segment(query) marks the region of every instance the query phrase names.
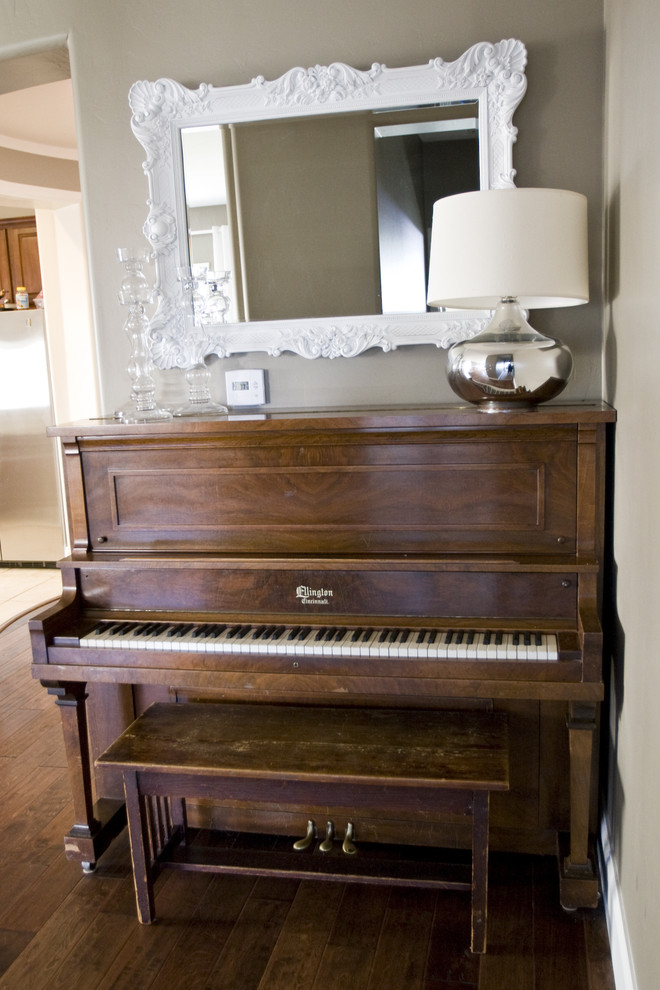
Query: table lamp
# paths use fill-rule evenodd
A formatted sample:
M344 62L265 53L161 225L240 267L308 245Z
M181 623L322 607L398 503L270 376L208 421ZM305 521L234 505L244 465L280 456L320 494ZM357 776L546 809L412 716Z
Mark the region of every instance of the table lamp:
M453 345L448 351L448 381L456 394L490 412L533 405L554 398L562 391L570 378L573 362L568 346L535 330L528 324L526 310L577 305L588 301L587 202L583 195L563 190L536 188L514 188L463 193L441 199L434 204L427 301L431 307L482 309L495 310L491 323L475 337Z

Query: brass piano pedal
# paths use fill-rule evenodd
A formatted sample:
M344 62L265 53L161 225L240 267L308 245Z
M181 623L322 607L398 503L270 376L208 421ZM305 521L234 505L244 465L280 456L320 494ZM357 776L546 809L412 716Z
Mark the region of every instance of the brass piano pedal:
M326 853L332 850L334 835L334 824L332 821L328 821L326 827L326 833L325 838L318 848L322 853Z
M356 854L358 851L353 841L354 837L354 826L352 822L349 822L346 827L345 836L342 845L342 850L345 854L352 855Z
M304 837L294 842L293 849L297 851L303 851L310 847L316 837L317 833L316 827L313 820L308 820L307 824L306 833Z

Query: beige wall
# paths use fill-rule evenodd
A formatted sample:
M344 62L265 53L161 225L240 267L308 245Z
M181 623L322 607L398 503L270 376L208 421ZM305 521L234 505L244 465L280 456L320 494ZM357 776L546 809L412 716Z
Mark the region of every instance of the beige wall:
M145 217L146 181L140 168L145 153L130 132L127 93L134 80L171 76L188 85L245 83L260 72L272 79L294 65L326 64L336 59L364 69L376 60L391 65L420 64L437 55L454 59L474 42L519 36L529 48L528 93L515 118L521 136L513 154L520 184L563 186L589 195L592 227L593 305L552 313L539 313L538 326L553 328L573 346L578 368L568 396L600 395L599 229L601 176L602 0L556 0L551 4L512 0L486 4L481 0L380 0L356 4L351 0L271 0L267 3L239 0L216 3L200 0L102 4L88 0L31 0L28 17L24 6L5 5L0 56L24 53L34 42L57 44L68 38L78 119L82 185L90 255L93 301L105 408L109 410L126 398L127 345L122 329L124 315L116 300L118 277L114 248L139 235ZM258 365L269 368L272 400L280 404L324 404L362 402L452 401L445 379L445 354L430 347L385 355L373 352L356 359L312 362L292 356L277 359L241 357L213 365L218 383L225 367Z
M658 822L660 818L660 719L657 712L660 693L660 665L654 627L660 598L660 457L654 440L660 360L660 305L658 299L658 275L660 268L660 105L657 54L660 47L660 6L656 0L605 0L608 69L606 121L607 143L606 207L609 249L605 379L608 397L618 408L615 485L614 548L618 598L617 635L613 660L613 707L610 723L610 747L613 752L607 817L622 899L622 906L639 990L655 990L660 982L660 871L657 854Z
M80 203L74 203L55 209L37 209L36 217L44 295L47 300L46 329L54 417L57 422L66 422L97 415L99 411L98 382L95 374L96 360L94 341L90 334L92 324L84 250L85 242Z

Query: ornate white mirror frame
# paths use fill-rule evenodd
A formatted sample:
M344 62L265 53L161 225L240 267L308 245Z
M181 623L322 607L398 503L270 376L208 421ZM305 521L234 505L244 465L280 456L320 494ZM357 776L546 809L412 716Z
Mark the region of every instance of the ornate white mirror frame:
M170 79L135 82L129 94L133 132L148 153L143 166L149 184L148 215L143 229L154 253L158 306L150 324L154 363L163 369L193 365L192 345L186 338L176 267L188 264L186 209L182 165L181 128L357 110L390 109L476 101L478 108L480 188L513 187L512 147L518 133L511 119L526 90L526 49L520 40L508 39L495 44L477 43L452 63L435 58L426 65L391 69L376 63L367 71L360 71L338 62L327 67L295 68L272 82L258 76L250 84L218 88L203 83L195 92ZM388 351L403 345L430 344L444 348L481 330L488 315L475 312L430 313L282 320L213 325L209 330L204 353L223 356L260 350L276 356L287 350L305 357L351 357L373 347Z

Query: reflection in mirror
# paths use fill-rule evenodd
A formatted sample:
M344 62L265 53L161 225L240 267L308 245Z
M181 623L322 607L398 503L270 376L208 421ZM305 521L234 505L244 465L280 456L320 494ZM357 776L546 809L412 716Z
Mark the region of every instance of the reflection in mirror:
M476 104L444 109L442 117L412 122L386 123L387 119L394 116L385 114L375 128L377 203L381 301L380 311L384 314L427 312L426 291L433 205L437 199L460 192L479 190L479 155ZM449 115L448 111L459 109L462 116Z
M226 290L231 302L226 322L305 318L382 313L426 313L427 264L433 202L442 196L479 188L477 104L346 114L183 129L181 134L190 263L232 273Z
M231 227L229 216L230 205L227 188L227 169L225 165L225 148L230 135L226 126L216 125L182 128L181 137L188 234L189 261L193 269L220 272L227 271L231 273L223 292L231 300L224 321L232 323L243 319L242 307L239 310L236 276L236 262L233 249L234 212Z
M423 65L392 68L376 63L364 71L341 63L292 69L273 81L259 76L247 84L217 88L204 83L193 91L170 79L135 82L129 94L132 130L147 152L144 168L149 183L148 214L143 230L154 252L158 305L150 325L153 359L159 368L190 367L194 357L184 324L176 274L180 266L198 265L208 271L231 272L231 306L223 322L205 324L207 356L263 351L275 356L287 350L305 357L352 357L374 346L386 351L405 345L430 343L444 348L483 329L487 313L425 311L425 271L431 202L439 196L476 188L505 188L513 185L512 149L517 133L511 119L526 89L524 44L515 39L477 43L451 63L436 57ZM438 160L443 166L439 176L431 166Z

